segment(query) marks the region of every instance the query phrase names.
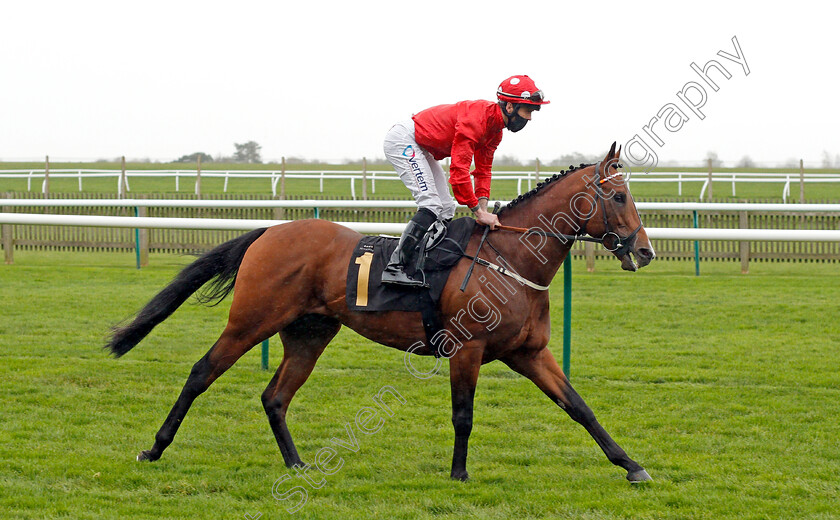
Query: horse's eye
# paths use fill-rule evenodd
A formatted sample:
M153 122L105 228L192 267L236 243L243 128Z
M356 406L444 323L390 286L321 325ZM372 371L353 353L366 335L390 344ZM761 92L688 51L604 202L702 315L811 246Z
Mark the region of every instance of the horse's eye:
M618 203L624 203L626 202L626 198L624 194L622 193L618 193L614 196L614 200Z

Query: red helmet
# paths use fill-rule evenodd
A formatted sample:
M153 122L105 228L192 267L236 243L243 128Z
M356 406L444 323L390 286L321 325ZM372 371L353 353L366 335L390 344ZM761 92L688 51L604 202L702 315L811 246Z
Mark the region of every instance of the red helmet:
M544 99L544 95L542 91L538 89L533 80L527 75L516 75L504 80L499 86L497 92L497 98L501 101L534 105L543 105L551 102Z

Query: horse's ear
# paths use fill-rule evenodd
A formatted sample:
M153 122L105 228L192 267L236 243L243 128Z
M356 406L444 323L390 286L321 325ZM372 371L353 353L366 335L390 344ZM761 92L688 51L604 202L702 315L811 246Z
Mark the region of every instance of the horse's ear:
M618 149L614 157L617 161L618 160L620 159L621 149L621 144L620 146L619 144Z
M611 147L609 151L603 161L603 162L607 162L611 160L614 156L617 143L613 142Z

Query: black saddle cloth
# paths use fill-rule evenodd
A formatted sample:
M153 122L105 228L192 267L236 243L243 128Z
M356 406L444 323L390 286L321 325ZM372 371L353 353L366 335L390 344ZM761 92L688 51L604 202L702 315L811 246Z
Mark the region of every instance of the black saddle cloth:
M382 273L392 253L398 245L398 239L376 236L365 236L357 244L352 254L348 268L346 295L347 303L350 310L359 311L380 311L387 310L410 311L422 311L429 306L429 299L436 304L439 300L452 268L461 258L475 226L475 220L469 216L452 221L448 226L446 238L433 249L427 251L423 270L429 289L417 288L381 283Z

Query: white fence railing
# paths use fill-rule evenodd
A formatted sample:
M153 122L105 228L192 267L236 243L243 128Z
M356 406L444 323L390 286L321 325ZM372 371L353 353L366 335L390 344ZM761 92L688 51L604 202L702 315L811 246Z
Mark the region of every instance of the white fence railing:
M249 208L411 208L416 205L411 201L287 200L195 200L111 199L0 199L0 207L154 207ZM275 220L136 217L117 217L74 215L53 215L18 213L0 213L0 224L22 224L146 228L247 230L288 222ZM840 230L719 229L674 228L645 228L651 238L696 240L733 240L746 241L759 240L782 241L840 241ZM840 213L840 204L775 204L753 203L637 203L638 210L714 211L824 213ZM405 223L376 223L338 222L340 224L363 233L402 233Z
M400 209L417 207L413 200L346 200L312 199L290 200L229 200L133 199L22 199L8 198L0 200L0 207L144 207L189 208L347 208L360 209L391 208ZM806 213L840 213L840 204L754 203L657 202L637 202L636 207L640 210L709 211L787 212ZM510 201L497 201L504 206ZM496 201L491 201L488 205L493 206Z
M399 178L393 170L371 170L361 171L339 170L201 170L200 178L224 178L223 192L227 192L230 179L260 179L268 182L273 196L277 195L278 184L281 179L305 179L319 182L319 192L324 193L324 182L331 180L349 180L352 198L357 198L357 182L370 183L371 192L376 194L376 181L395 181ZM197 180L199 172L195 170L125 170L71 169L50 169L49 178L73 178L78 180L78 190L83 191L83 179L110 177L116 179L118 193L130 192L130 178L174 178L176 191L180 191L181 178L192 179L194 192L198 193L199 187ZM769 183L782 184L782 199L787 202L793 183L840 183L840 173L756 172L712 172L711 178L714 183L725 182L731 184L732 197L736 196L736 185L743 183ZM709 185L710 174L700 172L675 172L655 171L648 173L637 173L629 176L630 183L676 183L678 195L682 196L684 183L702 183L699 199L702 199ZM528 190L550 172L528 171L500 171L493 172L494 179L517 182L517 194ZM32 180L41 180L41 192L47 192L47 174L45 170L26 170L0 170L0 179L27 179L27 191L32 191Z
M119 217L72 215L56 215L13 213L0 213L0 224L21 224L106 227L153 229L194 229L217 230L240 230L245 231L290 222L285 220L174 218L146 217ZM795 241L806 242L813 241L840 242L840 230L787 230L765 229L707 229L685 228L646 228L647 235L653 239L712 240L755 241ZM405 227L406 223L378 223L338 222L336 223L362 233L383 233L400 234Z
M737 211L743 215L749 212L793 212L801 214L820 215L840 213L840 204L656 203L638 203L639 210L680 210L694 212L694 228L669 228L645 227L650 239L670 239L694 241L696 270L699 274L698 241L737 241L742 243L741 252L742 272L746 272L749 259L749 247L743 245L753 241L776 242L840 242L840 230L697 228L697 211ZM290 222L285 220L130 217L13 213L0 213L2 228L2 241L7 263L11 263L13 251L12 225L35 225L120 228L134 228L138 268L141 264L141 255L148 256L148 242L141 246L141 229L237 230L244 231ZM333 207L376 208L388 207L405 208L415 207L412 201L338 201L316 200L281 201L276 200L254 201L209 200L191 201L177 200L115 199L0 199L0 207L30 207L34 206L49 207L181 207L250 208L257 207L314 208L318 213L318 208ZM362 233L371 234L384 233L400 235L406 223L337 222L339 224ZM592 250L587 249L587 265L594 261Z

